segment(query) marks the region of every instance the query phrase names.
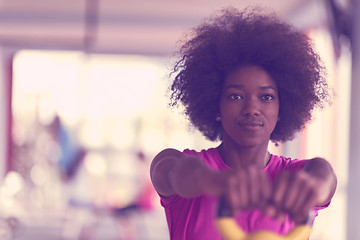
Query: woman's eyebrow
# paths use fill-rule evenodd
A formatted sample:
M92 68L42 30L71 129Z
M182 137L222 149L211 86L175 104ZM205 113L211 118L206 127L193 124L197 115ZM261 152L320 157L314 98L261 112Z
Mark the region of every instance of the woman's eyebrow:
M277 88L273 86L269 86L271 85L267 86L260 86L259 88L263 90L266 90L271 89L276 92L277 92Z
M238 89L242 89L245 87L243 85L233 84L226 86L225 89L230 89L231 88Z
M266 90L270 89L276 92L277 92L277 88L276 87L269 85L265 85L267 86L260 86L258 87L262 90ZM233 84L226 86L225 89L232 89L230 88L239 89L243 89L244 87L243 85Z

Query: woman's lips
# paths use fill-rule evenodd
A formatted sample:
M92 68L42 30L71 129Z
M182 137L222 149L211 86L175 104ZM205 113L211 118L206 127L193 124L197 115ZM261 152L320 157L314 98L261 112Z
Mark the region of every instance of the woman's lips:
M246 129L252 130L256 130L262 128L264 125L264 123L260 121L241 121L243 122L239 122L238 125Z

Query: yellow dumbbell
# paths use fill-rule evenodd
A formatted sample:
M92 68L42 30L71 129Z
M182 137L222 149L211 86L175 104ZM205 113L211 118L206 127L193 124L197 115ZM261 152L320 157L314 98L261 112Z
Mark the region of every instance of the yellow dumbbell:
M223 205L224 201L220 201L218 215L216 222L219 231L222 237L226 240L307 240L311 234L312 226L311 228L313 217L313 212L310 213L307 222L297 226L291 231L286 235L280 235L270 231L259 231L250 233L246 233L240 228L236 222L230 215L227 209L224 210L225 206Z

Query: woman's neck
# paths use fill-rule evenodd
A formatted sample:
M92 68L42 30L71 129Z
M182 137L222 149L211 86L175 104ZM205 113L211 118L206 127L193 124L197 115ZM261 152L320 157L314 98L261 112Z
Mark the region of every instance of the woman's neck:
M218 148L219 153L223 160L230 168L237 169L245 167L252 165L256 165L260 168L264 168L268 162L271 156L267 149L268 145L262 145L254 147L234 147L229 144L222 142Z

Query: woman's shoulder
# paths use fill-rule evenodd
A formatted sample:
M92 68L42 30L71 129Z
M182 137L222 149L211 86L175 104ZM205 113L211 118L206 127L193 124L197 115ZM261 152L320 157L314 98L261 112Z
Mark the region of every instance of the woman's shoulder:
M182 153L187 156L204 156L211 155L213 156L217 154L217 148L211 148L198 150L192 149L186 148L188 149L184 149Z
M282 155L272 155L270 160L269 163L270 164L281 165L285 166L292 165L301 165L306 163L309 159L303 159L287 157Z
M292 158L279 155L272 155L272 156L268 164L265 168L265 171L269 173L271 175L277 175L279 172L284 170L295 171L303 168L308 160L309 159L292 159Z
M219 153L217 148L209 148L207 149L198 150L190 149L184 149L182 153L187 156L194 156L198 157L203 160L206 165L211 168L217 170L224 169L228 168L223 161Z

